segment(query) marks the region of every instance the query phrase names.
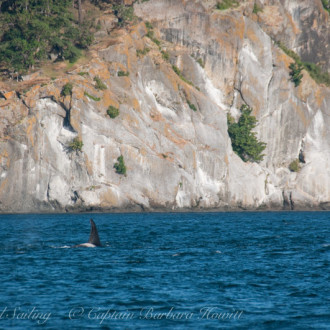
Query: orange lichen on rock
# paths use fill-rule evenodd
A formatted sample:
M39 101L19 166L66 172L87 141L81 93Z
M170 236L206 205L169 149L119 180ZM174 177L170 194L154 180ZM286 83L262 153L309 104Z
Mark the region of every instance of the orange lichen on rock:
M106 90L104 93L102 98L101 99L101 103L104 108L108 108L109 106L113 106L117 108L119 108L120 103L116 100L116 96L110 91L112 90Z
M27 125L26 132L27 136L30 141L31 145L34 146L34 135L35 131L36 117L32 117L27 119Z
M295 111L298 115L301 121L307 129L310 123L310 120L306 118L305 114L303 110L300 106L291 99L289 101L292 106L293 107ZM297 88L301 88L300 86Z
M286 15L292 27L294 33L297 35L300 33L301 33L301 31L294 21L293 20L292 16L288 13Z
M100 198L101 202L101 207L115 207L119 206L119 197L117 193L112 190L111 188L101 194Z
M164 121L164 118L161 113L159 113L156 109L152 109L150 113L150 117L151 117L153 121L157 122Z
M125 124L123 125L127 126L127 129L131 129L131 131L134 127L138 128L139 127L139 123L138 119L134 116L130 115L129 113L125 113L123 117L123 119L125 122Z
M284 65L288 68L291 63L295 61L294 60L283 52L280 48L276 48L274 54L275 52L275 61L278 63L284 63Z
M0 155L0 162L7 167L9 167L10 163L10 160L9 155L7 150L5 149Z
M267 25L267 28L270 28L275 31L280 31L281 28L283 24L283 15L280 11L279 7L274 5L274 6L267 5L269 6L264 6L262 12L259 13L259 16L262 21Z
M4 93L3 96L4 96L6 100L10 100L16 97L16 92L14 91L9 91L11 92Z
M6 190L8 186L8 178L4 178L6 179L3 179L0 185L0 192L2 192Z
M75 87L74 92L74 97L77 99L83 99L85 96L85 88L82 87L84 86L79 85L81 86Z
M138 100L139 99L134 98L133 100L132 98L132 104L133 108L139 112L141 112L140 103Z
M175 144L181 148L183 148L187 143L187 141L182 138L177 132L175 132L171 125L167 123L165 123L164 130L164 136Z
M318 106L321 107L321 106L325 99L325 94L322 89L323 88L318 88L314 91L315 93L315 100Z
M86 153L84 153L84 158L86 166L87 171L90 176L94 175L93 174L93 166L88 157Z

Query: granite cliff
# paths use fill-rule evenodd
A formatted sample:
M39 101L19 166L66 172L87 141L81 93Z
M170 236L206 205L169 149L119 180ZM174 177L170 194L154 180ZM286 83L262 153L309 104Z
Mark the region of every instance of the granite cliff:
M239 6L222 11L216 9L216 0L150 0L134 3L134 13L139 19L125 28L116 28L116 19L111 11L102 13L99 19L100 29L85 61L80 61L64 73L51 78L44 69L22 78L22 82L2 82L0 88L0 212L11 212L105 210L142 210L231 209L330 209L330 87L316 83L305 70L301 84L297 87L290 81L289 66L293 61L275 42L280 41L298 54L303 60L316 62L329 72L329 15L322 7L321 0L261 0L257 2L262 11L255 13L253 9L255 1L241 1ZM259 163L243 162L233 151L227 129L227 112L237 118L242 103L251 106L258 121L256 131L259 139L267 143L264 160ZM121 154L127 167L126 175L117 174L113 166ZM82 150L72 151L68 146L75 137L83 142ZM300 158L300 172L289 171L290 162ZM119 116L111 118L106 114L110 105L119 109ZM61 91L68 82L72 84L72 93L65 96ZM106 85L106 89L95 88L95 76Z

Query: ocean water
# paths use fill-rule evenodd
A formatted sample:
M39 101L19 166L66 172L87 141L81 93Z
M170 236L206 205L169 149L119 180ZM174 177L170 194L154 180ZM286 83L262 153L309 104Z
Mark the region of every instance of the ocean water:
M1 265L0 272L0 329L9 329L204 329L330 329L329 263L330 255L330 212L247 212L243 213L165 213L117 214L0 215L0 231L2 238L0 242ZM90 227L89 218L95 219L103 248L72 248L71 246L88 241Z

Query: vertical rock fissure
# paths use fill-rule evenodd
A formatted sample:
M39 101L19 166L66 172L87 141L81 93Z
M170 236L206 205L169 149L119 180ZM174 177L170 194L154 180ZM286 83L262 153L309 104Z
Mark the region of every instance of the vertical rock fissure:
M239 94L242 100L246 105L250 107L250 106L247 101L246 101L240 88L238 88L234 87L234 91L235 89Z
M291 210L294 210L294 202L292 197L292 193L291 191L289 196L290 206Z
M49 99L58 104L64 110L66 114L64 118L63 119L63 127L70 131L74 133L76 133L76 130L72 127L71 122L71 117L70 119L72 106L71 107L72 101L72 96L70 100L70 104L69 108L61 101L57 99L53 96L47 96L42 98L43 99Z

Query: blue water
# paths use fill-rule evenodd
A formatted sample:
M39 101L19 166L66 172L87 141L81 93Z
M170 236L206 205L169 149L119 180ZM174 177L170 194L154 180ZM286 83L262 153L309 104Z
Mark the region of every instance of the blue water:
M329 263L330 255L330 212L281 212L277 213L225 213L143 214L92 214L30 215L0 215L0 231L2 238L0 242L1 265L0 272L0 328L25 329L83 329L203 329L330 329ZM96 222L104 248L74 248L70 246L88 241L90 227L89 220L90 216Z

